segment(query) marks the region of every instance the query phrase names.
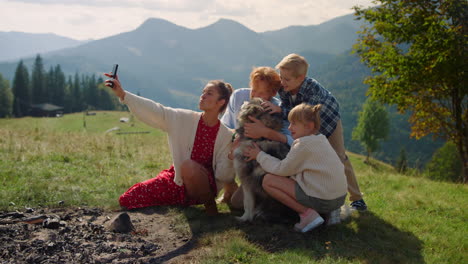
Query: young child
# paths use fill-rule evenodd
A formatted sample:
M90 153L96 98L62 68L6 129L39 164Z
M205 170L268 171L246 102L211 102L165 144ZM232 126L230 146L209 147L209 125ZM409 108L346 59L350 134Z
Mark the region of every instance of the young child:
M280 160L265 153L256 144L243 153L249 160L256 159L266 172L262 185L266 192L279 201L297 212L301 221L294 226L295 230L305 233L322 224L324 220L320 214L324 214L334 221L339 217L340 208L344 203L347 191L347 184L344 172L344 166L337 154L330 144L326 137L318 132L320 127L320 114L321 104L313 106L303 103L290 110L288 117L290 124L289 129L294 140L290 151L284 160ZM326 224L335 224L330 222Z
M312 105L322 104L322 110L320 114L321 121L320 133L326 136L326 137L344 165L348 188L350 204L353 209L360 211L366 211L367 207L361 191L352 165L345 152L342 122L341 123L339 104L335 97L318 82L314 79L306 76L309 66L305 58L297 54L289 54L282 59L276 67L280 73L282 87L278 92L281 102L281 109L275 108L270 112L283 111L283 117L286 121L290 109L303 102Z

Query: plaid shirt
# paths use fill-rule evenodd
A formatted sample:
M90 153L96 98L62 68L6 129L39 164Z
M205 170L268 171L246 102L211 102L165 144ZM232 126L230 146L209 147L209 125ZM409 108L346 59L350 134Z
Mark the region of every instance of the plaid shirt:
M281 100L281 106L283 113L283 118L287 120L288 115L292 108L300 103L305 102L311 105L322 104L322 107L320 115L321 119L321 127L319 132L328 138L334 131L340 118L339 109L339 104L333 95L314 79L306 77L300 88L294 101L290 92L285 92L282 87L279 91L279 95Z

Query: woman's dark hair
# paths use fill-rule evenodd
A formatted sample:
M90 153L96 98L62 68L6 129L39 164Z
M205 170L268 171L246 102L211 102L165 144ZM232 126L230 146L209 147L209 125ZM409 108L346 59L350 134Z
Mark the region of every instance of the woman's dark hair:
M219 80L211 80L213 81L209 81L208 84L211 84L217 87L218 91L220 95L218 99L219 100L220 100L224 99L225 101L224 105L220 108L220 113L224 112L229 102L230 97L233 91L233 87L229 83Z

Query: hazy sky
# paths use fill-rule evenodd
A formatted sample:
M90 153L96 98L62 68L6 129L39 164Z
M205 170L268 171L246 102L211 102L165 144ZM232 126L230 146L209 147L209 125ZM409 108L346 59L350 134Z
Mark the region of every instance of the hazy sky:
M32 33L52 33L80 40L102 38L120 33L134 30L148 18L162 18L178 25L193 29L212 24L222 17L234 20L257 32L280 29L292 25L315 25L335 17L352 13L352 7L356 5L367 7L372 5L371 0L0 0L0 32L16 31Z

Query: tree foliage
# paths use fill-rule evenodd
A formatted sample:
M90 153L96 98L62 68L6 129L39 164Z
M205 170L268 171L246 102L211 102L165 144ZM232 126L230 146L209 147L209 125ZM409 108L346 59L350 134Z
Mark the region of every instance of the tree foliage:
M468 180L468 102L466 85L467 81L465 73L467 69L466 56L468 29L467 23L468 2L464 0L381 0L373 2L379 6L365 10L355 6L355 13L358 19L363 19L368 22L362 29L357 43L353 49L360 55L363 62L372 69L373 74L364 81L369 85L368 94L381 102L396 105L401 112L409 112L411 115L409 120L412 125L412 136L418 138L431 134L439 136L456 144L459 154L462 159L464 180Z
M353 140L357 140L360 141L362 146L366 149L367 153L366 162L368 160L372 152L374 152L379 149L379 141L387 138L389 133L390 123L386 109L380 104L376 101L369 97L363 105L363 110L359 113L359 117L357 126L353 129L352 136Z
M70 79L69 85L71 86L70 91L70 95L72 98L72 105L71 110L72 112L76 112L80 111L85 108L84 107L84 103L82 89L80 83L80 77L78 73L75 73L72 83Z
M56 65L55 67L50 67L49 71L47 74L46 82L47 84L45 88L45 94L47 98L47 102L60 106L64 106L65 94L65 76L61 69L60 65Z
M461 172L461 161L457 153L457 148L452 142L448 142L436 151L430 161L426 166L424 175L431 179L435 180L444 181L456 182L460 180L459 176Z
M93 75L89 76L76 73L74 77L68 76L68 81L59 64L49 68L48 72L44 71L43 61L38 54L30 77L27 68L21 60L18 64L13 82L13 89L4 89L3 80L0 75L0 117L8 116L11 114L15 117L22 117L28 115L33 104L46 103L52 104L63 107L65 113L78 112L88 110L125 110L126 108L122 105L108 87L104 85L104 80ZM6 115L5 109L9 109Z
M12 112L13 95L11 90L9 86L9 82L0 74L0 118L7 117L11 116Z
M40 55L37 55L33 66L31 79L32 101L33 104L37 104L46 103L48 100L48 96L46 88L47 83L46 82L46 76L42 59Z
M27 69L23 62L24 61L20 61L16 69L15 74L13 81L13 85L12 89L14 99L13 104L13 115L16 117L21 117L27 115L29 111L29 106L31 102L31 96L30 87L29 74Z

